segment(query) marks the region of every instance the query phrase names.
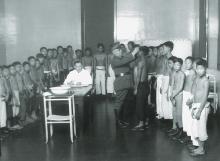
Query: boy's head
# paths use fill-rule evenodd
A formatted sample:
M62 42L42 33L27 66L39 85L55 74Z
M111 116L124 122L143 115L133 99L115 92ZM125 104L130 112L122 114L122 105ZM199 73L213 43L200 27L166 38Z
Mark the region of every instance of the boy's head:
M158 46L158 54L160 55L164 55L164 49L163 44L162 44Z
M139 49L138 56L142 56L143 55L144 56L148 55L149 49L147 46L141 46Z
M36 68L39 68L41 65L39 60L37 58L36 60Z
M47 54L47 48L45 47L41 47L40 49L40 53L44 55L46 58Z
M57 48L57 52L58 54L62 54L63 52L63 47L62 46L58 46Z
M13 65L15 68L16 73L17 72L21 72L21 67L22 67L20 62L16 61L18 62L14 62Z
M35 67L36 66L36 62L35 57L31 56L28 58L28 61L30 65L30 66Z
M48 49L48 58L52 58L53 57L53 53L54 53L52 49Z
M75 53L78 59L79 58L82 56L82 51L80 49L76 49L78 50L75 50Z
M120 47L122 51L126 52L127 50L125 44L120 44Z
M135 43L133 41L129 41L127 45L128 46L128 50L131 51L135 48Z
M8 77L10 73L9 71L9 67L7 66L3 66L3 75L4 77Z
M157 47L153 47L153 53L155 57L158 56L158 48Z
M197 64L197 62L201 60L203 58L195 58L193 64L193 69L196 70Z
M36 55L36 57L40 62L42 65L44 62L44 60L45 58L43 54L40 53Z
M185 59L185 66L186 70L189 70L193 68L193 61L194 61L193 57L189 56Z
M63 54L66 58L68 55L68 50L65 48L63 51Z
M9 68L10 73L11 75L15 75L16 71L14 65L12 63Z
M30 70L30 65L26 60L23 64L24 71L29 72Z
M174 61L174 70L176 71L180 71L182 67L183 61L181 58L176 58Z
M57 58L58 53L56 49L51 50L54 51L52 53L52 57L55 58Z
M149 46L148 48L149 50L148 55L151 56L153 55L153 51L154 47L153 46Z
M103 53L105 49L104 46L104 44L103 43L99 43L97 44L98 52Z
M69 45L67 47L67 52L70 53L73 51L72 47L73 46Z
M176 60L177 58L178 57L172 56L168 59L168 65L170 69L173 69L174 67L175 58Z
M92 52L91 48L86 48L85 51L85 56L91 56L92 54Z
M207 64L206 60L202 59L201 58L198 62L197 60L196 67L196 73L201 77L205 75L206 75Z
M174 43L172 41L168 41L163 44L164 52L166 54L172 52L172 51L174 47Z
M83 67L81 61L75 61L74 66L75 69L78 73L81 72Z

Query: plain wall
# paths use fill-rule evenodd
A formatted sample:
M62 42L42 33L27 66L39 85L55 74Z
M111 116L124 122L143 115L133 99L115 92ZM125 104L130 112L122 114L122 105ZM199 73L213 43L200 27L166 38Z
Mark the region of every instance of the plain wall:
M116 0L116 9L115 34L115 39L124 41L130 39L128 40L140 41L145 39L149 40L153 40L184 39L189 39L194 43L198 41L199 33L199 0L170 0L165 2L164 0L120 0ZM194 49L198 50L198 46Z
M81 0L4 0L5 20L5 28L6 26L5 34L6 58L6 62L10 63L16 60L23 61L29 56L37 54L39 51L40 47L45 46L51 48L57 47L58 45L62 45L66 47L67 45L71 45L75 48L81 48Z
M5 64L6 60L6 48L5 33L5 15L4 0L0 0L0 65Z

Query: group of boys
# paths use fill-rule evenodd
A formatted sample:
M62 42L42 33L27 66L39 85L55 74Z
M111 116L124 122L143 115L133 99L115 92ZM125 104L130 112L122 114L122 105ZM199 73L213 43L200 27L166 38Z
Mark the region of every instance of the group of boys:
M173 124L171 129L167 130L168 136L175 140L186 144L192 156L205 155L204 143L208 138L206 127L209 111L210 110L209 105L207 101L209 90L209 81L206 72L207 64L205 60L201 59L194 60L193 57L190 56L186 58L184 64L182 59L174 56L171 53L174 47L173 43L169 41L161 45L156 48L152 48L156 54L156 69L157 79L156 96L157 118L160 119L172 119Z
M8 133L8 129L13 130L21 129L26 125L37 120L40 115L42 107L42 99L41 94L50 87L62 84L67 75L74 67L74 62L81 62L85 70L89 71L93 78L96 94L101 95L108 93L115 94L115 105L117 121L122 126L128 127L128 121L126 117L126 106L124 104L130 90L136 97L135 113L137 117L138 123L132 130L144 130L149 125L149 111L146 112L146 108L150 103L156 110L158 119L173 119L173 127L167 131L168 135L174 140L178 140L182 143L187 143L191 155L195 156L205 154L204 143L208 139L206 128L207 119L209 111L209 105L207 101L209 85L208 79L206 76L206 61L202 59L195 60L191 57L185 58L184 70L182 70L183 60L172 55L172 51L174 47L173 42L168 41L156 47L151 46L149 47L136 45L133 41L128 43L128 50L124 44L117 43L112 45L112 51L107 54L103 44L99 43L97 46L97 52L93 57L91 48L86 48L83 56L82 51L79 49L74 52L70 45L65 48L58 46L57 49L49 49L42 47L36 57L31 56L22 64L19 62L15 62L8 66L2 66L0 72L0 90L1 94L0 105L0 131L1 137L5 137Z
M74 53L71 45L66 48L61 47L63 46L58 46L57 49L47 49L46 47L42 47L37 55L28 57L28 59L22 63L18 61L16 61L9 65L5 65L0 67L0 93L1 97L0 102L0 136L2 139L7 137L10 131L14 131L22 129L26 125L36 121L42 114L42 104L43 100L42 97L42 93L52 86L55 86L63 83L63 81L66 77L70 70L73 70L74 62L82 58L82 51L78 49Z
M137 130L141 131L148 127L149 123L149 105L156 107L157 119L162 120L172 120L172 128L167 130L168 136L175 140L186 144L192 156L196 156L205 154L204 143L208 138L206 127L209 111L209 104L207 101L209 90L209 81L206 72L207 64L205 60L199 58L195 60L190 56L185 59L185 62L180 58L173 56L172 53L174 46L173 42L169 41L155 47L151 46L149 47L136 45L134 42L129 42L128 47L129 51L124 50L124 45L119 45L115 44L112 50L114 56L111 64L115 73L116 78L115 83L116 96L115 105L116 120L118 125L125 127L129 127L129 120L125 117L126 113L126 109L129 105L124 106L126 98L131 88L136 99L135 113L138 123L132 130Z

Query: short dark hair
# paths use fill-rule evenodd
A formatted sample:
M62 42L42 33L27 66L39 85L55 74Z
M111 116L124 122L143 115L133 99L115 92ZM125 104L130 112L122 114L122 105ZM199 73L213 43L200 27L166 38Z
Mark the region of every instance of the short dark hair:
M143 52L145 56L146 55L147 55L149 51L149 48L146 46L141 46L139 50Z
M43 49L47 50L47 48L45 47L41 47L40 50L41 52Z
M76 63L81 63L82 65L82 62L78 60L74 62L74 65L78 64Z
M35 56L39 59L40 58L44 58L44 55L40 53L39 53Z
M23 63L23 67L27 65L31 65L26 61L24 62Z
M174 63L178 63L177 62L181 64L182 65L183 64L183 60L180 58L176 58L174 61Z
M93 52L91 51L93 50L89 47L87 47L86 49L85 47L85 51Z
M62 46L58 46L57 49L58 50L60 48L64 49L63 48Z
M104 50L104 44L102 43L98 43L97 46L97 48L102 47Z
M174 47L174 43L172 41L168 41L162 44L163 45L169 47L171 51L172 51Z
M20 65L21 65L21 62L17 61L16 61L12 63L13 66Z
M167 59L173 62L176 62L174 61L178 58L174 56L172 56Z
M6 69L10 68L8 67L10 66L4 65L2 66L3 70Z
M72 48L72 46L70 45L68 45L67 48Z
M133 48L135 45L134 41L130 41L127 43L132 45Z
M75 52L80 52L78 51L82 52L81 49L76 49Z
M187 56L185 60L190 60L192 63L194 60L195 59L191 56L188 56L188 58Z
M35 61L35 57L34 56L30 56L29 58L28 56L28 61L31 61L29 60L34 59Z
M125 44L121 43L120 45L120 49L122 46L125 47Z
M148 48L153 50L154 48L154 46L149 46Z
M156 47L158 49L164 45L162 44L161 44Z
M207 68L207 61L201 58L200 61L199 59L197 63L196 61L196 65L199 66L204 66L202 67Z

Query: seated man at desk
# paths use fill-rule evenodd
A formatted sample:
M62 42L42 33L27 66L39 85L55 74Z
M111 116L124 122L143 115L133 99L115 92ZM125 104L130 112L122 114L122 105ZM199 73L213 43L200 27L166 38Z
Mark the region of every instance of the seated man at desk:
M64 84L68 84L81 85L88 85L92 84L92 78L90 74L87 70L83 69L82 63L79 61L75 61L74 66L74 70L69 73L66 78L64 82Z

